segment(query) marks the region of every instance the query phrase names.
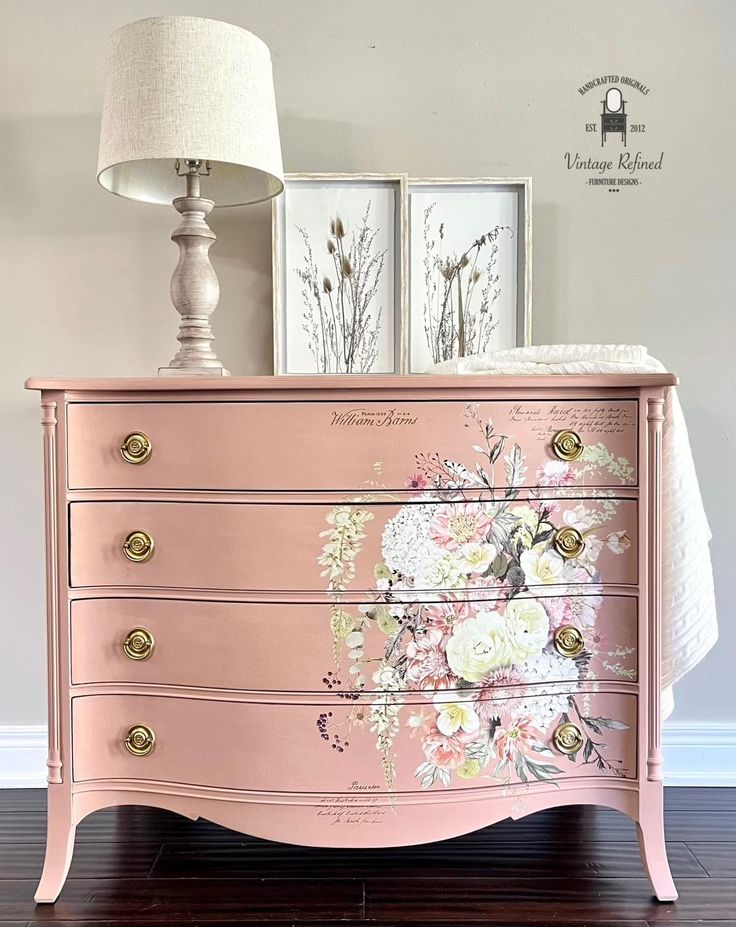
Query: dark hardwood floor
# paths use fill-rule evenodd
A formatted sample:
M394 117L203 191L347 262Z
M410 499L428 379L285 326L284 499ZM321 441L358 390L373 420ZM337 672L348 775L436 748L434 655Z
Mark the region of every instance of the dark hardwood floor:
M122 927L169 924L226 925L276 923L315 927L338 921L345 926L370 923L382 927L407 923L429 927L470 924L551 926L640 927L660 925L736 927L736 789L677 789L666 790L668 855L681 898L674 905L655 902L641 865L633 823L618 813L584 807L558 808L517 821L506 821L470 835L437 844L393 850L317 850L275 844L236 834L205 821L193 822L162 811L137 807L97 812L80 825L70 877L56 905L35 906L32 897L42 867L45 831L45 792L38 790L0 790L0 927L47 924Z

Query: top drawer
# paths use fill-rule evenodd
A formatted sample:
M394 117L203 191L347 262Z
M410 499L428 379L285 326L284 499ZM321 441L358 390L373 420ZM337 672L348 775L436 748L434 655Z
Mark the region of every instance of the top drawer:
M68 472L70 489L163 489L239 491L358 490L370 487L417 491L451 483L472 489L504 488L512 478L515 486L605 486L637 485L637 402L633 400L547 400L462 402L457 400L405 401L399 399L353 402L226 402L71 403L68 407ZM130 435L144 435L151 453L129 444L127 459L120 449Z

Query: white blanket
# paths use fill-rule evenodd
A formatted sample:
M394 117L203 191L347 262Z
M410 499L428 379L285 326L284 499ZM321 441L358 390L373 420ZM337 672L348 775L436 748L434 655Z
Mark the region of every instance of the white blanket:
M662 583L663 607L662 714L667 718L674 706L672 685L697 664L716 642L718 634L711 562L708 544L711 537L701 497L685 422L675 389L666 389L662 485L663 496ZM498 351L444 362L433 367L431 373L484 374L600 374L664 372L666 368L640 345L542 345Z

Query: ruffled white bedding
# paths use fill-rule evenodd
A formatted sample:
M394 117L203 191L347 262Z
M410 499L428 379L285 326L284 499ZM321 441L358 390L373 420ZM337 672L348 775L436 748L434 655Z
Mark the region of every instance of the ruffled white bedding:
M699 662L716 642L718 633L709 541L711 537L700 493L686 426L676 390L671 388L666 390L662 482L663 499L662 580L663 606L662 713L667 718L674 706L672 686ZM667 369L642 346L628 345L544 345L505 350L444 362L433 367L431 373L478 374L599 374L663 372Z

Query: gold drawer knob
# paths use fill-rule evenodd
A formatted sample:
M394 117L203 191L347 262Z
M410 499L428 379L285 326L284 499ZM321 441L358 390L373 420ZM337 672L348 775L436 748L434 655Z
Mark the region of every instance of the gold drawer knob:
M144 531L136 530L128 534L123 544L122 548L125 555L128 559L134 562L143 562L149 560L154 551L154 542L152 537Z
M154 638L150 631L141 627L130 629L123 643L123 650L126 656L133 660L140 661L147 659L152 654L155 644Z
M148 436L141 432L128 434L124 440L120 448L120 452L123 459L127 462L133 464L141 464L146 462L150 458L152 451L152 445Z
M556 728L553 734L553 743L556 749L561 753L569 755L577 753L584 743L584 738L580 729L575 724L567 722L560 725Z
M555 434L552 440L552 447L555 454L559 459L566 461L572 461L577 459L583 454L584 446L578 434L571 430L564 430Z
M126 748L132 755L140 757L149 755L153 750L155 746L155 735L153 730L147 726L142 724L138 724L131 727L128 731L124 740L124 744Z
M584 649L585 645L583 636L579 629L570 625L562 625L554 632L554 646L558 653L564 657L572 658L580 654Z
M565 559L572 559L579 556L583 551L585 547L585 542L582 535L577 529L568 526L558 529L553 536L553 545L555 550Z

